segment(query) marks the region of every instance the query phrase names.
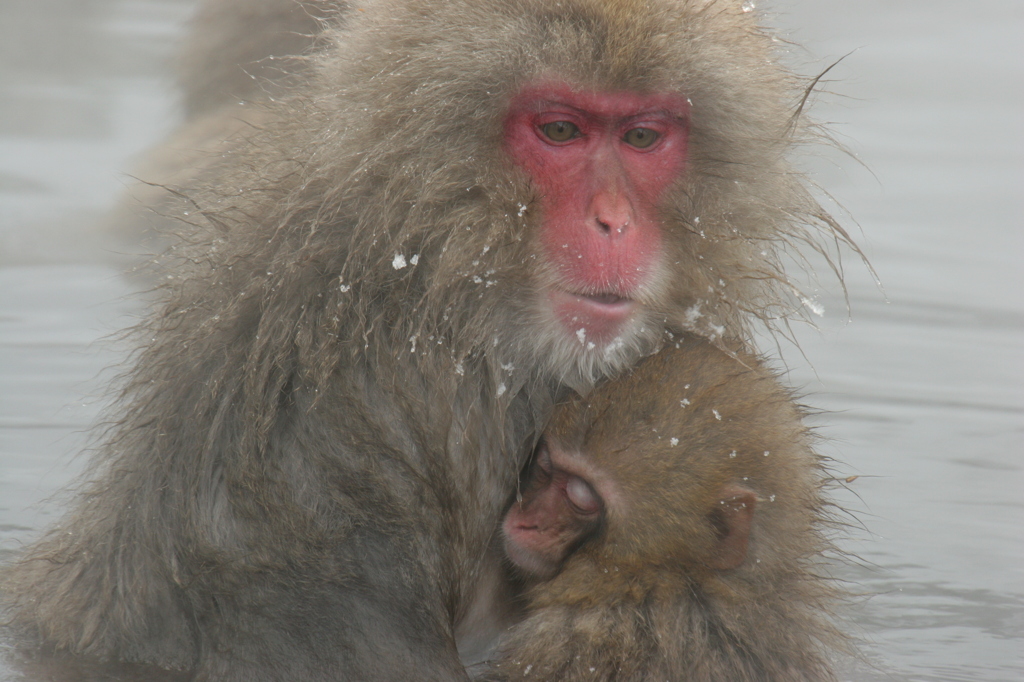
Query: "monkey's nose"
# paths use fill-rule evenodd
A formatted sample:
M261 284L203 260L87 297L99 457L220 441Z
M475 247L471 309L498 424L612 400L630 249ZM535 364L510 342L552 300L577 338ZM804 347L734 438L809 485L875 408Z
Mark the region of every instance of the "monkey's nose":
M628 228L632 219L632 208L624 192L612 190L598 192L592 202L592 213L595 222L599 229L606 234L613 237L622 233Z

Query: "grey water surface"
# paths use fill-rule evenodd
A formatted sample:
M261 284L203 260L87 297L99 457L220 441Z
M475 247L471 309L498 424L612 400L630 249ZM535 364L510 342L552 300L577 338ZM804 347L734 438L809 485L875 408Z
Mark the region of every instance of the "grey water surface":
M845 680L1024 681L1024 293L1024 2L1016 0L931 1L763 0L759 6L793 43L790 59L802 74L813 75L838 59L812 109L854 156L813 149L806 169L838 203L834 206L878 273L884 292L854 253L843 253L849 308L823 265L817 301L826 310L816 329L797 328L798 345L780 343L789 378L823 414L814 420L842 476L858 476L838 498L857 518L842 547L858 557L839 571L860 596L851 608L850 629L862 639L867 660L843 672ZM127 351L113 336L146 310L145 300L133 294L140 283L122 274L131 245L102 225L127 183L133 157L173 128L177 114L168 61L193 3L189 0L0 0L0 562L60 515L63 489L88 461L82 452L116 364ZM15 679L15 673L0 667L0 679Z

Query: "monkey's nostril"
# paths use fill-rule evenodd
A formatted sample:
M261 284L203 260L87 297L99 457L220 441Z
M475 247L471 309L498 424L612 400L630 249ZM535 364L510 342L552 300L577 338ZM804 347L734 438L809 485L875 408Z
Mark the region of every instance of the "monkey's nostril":
M602 232L610 235L613 234L622 234L629 226L629 219L617 219L596 217L595 221L598 227Z

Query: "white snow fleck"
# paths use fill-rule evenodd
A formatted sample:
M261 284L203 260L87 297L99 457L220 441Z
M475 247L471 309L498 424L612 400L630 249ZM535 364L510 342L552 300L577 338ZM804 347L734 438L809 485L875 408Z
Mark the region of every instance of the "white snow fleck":
M503 382L498 385L496 396L499 397L503 395L507 390L507 385Z
M737 452L734 450L730 452L729 457L732 458L736 458L737 456Z
M604 349L604 356L608 358L612 357L615 352L625 347L625 341L620 337L615 337Z
M586 329L582 327L576 331L576 335L581 345L585 344L586 340Z
M404 255L400 254L395 254L392 263L393 268L397 270L402 269L407 266L407 262Z
M823 317L825 312L824 306L818 302L801 296L801 302L806 308L819 317Z
M680 400L680 403L681 407L686 407L692 403L687 399L685 398Z
M409 261L411 265L415 265L418 263L419 259L419 254L414 254L409 260Z
M712 409L712 412L716 419L720 421L722 418L720 414L716 409Z
M670 445L673 447L677 446L679 442L678 438L674 437L670 439Z

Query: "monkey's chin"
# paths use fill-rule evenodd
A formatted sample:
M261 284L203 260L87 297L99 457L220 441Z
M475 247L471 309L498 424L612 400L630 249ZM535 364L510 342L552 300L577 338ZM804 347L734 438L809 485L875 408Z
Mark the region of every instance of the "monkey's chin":
M545 580L554 576L558 572L559 564L521 547L506 536L504 544L506 556L515 568L524 578L534 580Z
M587 295L575 294L559 290L552 290L549 295L555 316L567 331L574 335L580 343L591 348L606 346L620 337L623 330L633 315L638 304L630 299L612 295Z

